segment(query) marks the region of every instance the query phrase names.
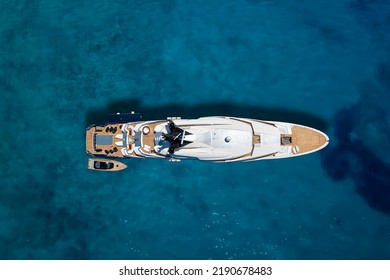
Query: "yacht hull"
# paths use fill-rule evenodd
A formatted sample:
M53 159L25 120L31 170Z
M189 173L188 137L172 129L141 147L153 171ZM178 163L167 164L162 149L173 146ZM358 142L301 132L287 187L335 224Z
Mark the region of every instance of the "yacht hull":
M87 127L86 136L86 153L93 156L102 156L112 158L157 158L175 161L190 159L219 162L252 161L266 159L281 159L309 154L320 150L328 145L329 139L326 134L316 129L302 125L284 122L258 120L254 119L217 116L192 119L168 118L167 120L141 121L122 123L111 123L101 126L91 125Z

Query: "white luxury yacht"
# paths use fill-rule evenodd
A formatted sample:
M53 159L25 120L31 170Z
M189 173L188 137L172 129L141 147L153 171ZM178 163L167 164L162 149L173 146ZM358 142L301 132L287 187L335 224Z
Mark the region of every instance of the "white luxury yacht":
M265 159L277 159L305 155L319 150L325 147L329 141L327 135L320 131L303 125L273 121L266 121L244 118L217 116L194 119L169 118L165 120L143 121L139 118L127 118L136 115L132 114L121 114L113 115L112 121L103 126L91 125L87 127L86 140L86 150L89 155L119 158L161 158L175 161L190 159L220 162L251 161Z

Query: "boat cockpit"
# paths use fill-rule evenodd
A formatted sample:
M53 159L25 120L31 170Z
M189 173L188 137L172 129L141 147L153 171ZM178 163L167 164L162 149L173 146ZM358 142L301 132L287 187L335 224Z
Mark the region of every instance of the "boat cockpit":
M168 127L170 132L166 133L162 132L162 138L167 141L169 142L169 146L168 151L169 154L174 154L175 150L180 148L193 142L192 141L186 140L186 136L191 135L193 134L188 132L178 127L171 121L169 121Z

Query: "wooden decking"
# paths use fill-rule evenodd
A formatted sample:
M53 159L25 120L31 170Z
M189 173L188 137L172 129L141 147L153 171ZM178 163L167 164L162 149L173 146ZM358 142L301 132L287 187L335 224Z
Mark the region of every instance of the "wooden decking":
M255 144L260 144L261 142L260 135L252 135L252 143Z
M87 130L86 139L86 148L91 154L98 155L113 157L124 157L121 151L121 149L124 147L115 143L118 142L122 142L123 144L123 139L118 138L114 137L119 134L123 134L121 129L123 124L109 124L105 126L99 126L93 127ZM101 135L112 136L112 145L99 145L95 143L95 134Z
M164 122L165 121L158 121L160 122L150 123L146 124L141 127L140 130L142 134L142 147L141 149L143 153L150 154L155 153L154 148L155 144L154 141L155 135L154 131L156 126Z
M122 124L109 124L105 126L98 126L90 128L86 133L86 150L94 155L98 155L112 157L125 157L121 151L122 148L126 148L128 151L132 150L134 144L128 144L132 146L127 147L122 147L123 138L116 138L117 135L122 135ZM141 140L140 138L142 144L141 151L146 154L150 154L155 153L154 148L154 139L155 135L154 130L156 126L164 122L165 121L157 121L159 122L149 123L145 124L140 127L141 135ZM95 135L112 136L112 145L100 145L96 144ZM138 156L133 151L130 155ZM138 123L132 123L132 126L135 127Z
M316 150L325 145L328 140L323 134L313 129L306 127L295 125L292 128L292 135L291 133L292 143L288 145L292 146L293 153L297 154L301 154L310 152Z
M86 150L87 152L91 152L91 154L94 150L93 145L93 134L95 130L95 128L91 128L86 131Z

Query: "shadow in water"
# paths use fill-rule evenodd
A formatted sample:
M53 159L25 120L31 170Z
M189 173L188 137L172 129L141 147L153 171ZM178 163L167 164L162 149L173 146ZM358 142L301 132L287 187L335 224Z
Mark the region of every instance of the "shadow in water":
M207 116L228 116L243 117L266 120L282 121L306 125L318 129L322 131L326 131L328 124L324 119L306 112L292 110L287 108L270 108L253 105L245 105L226 102L201 104L195 105L181 105L176 103L158 106L151 106L144 104L138 99L129 99L125 100L116 100L109 103L105 107L99 108L94 108L87 111L86 116L86 124L106 123L107 119L107 115L118 112L122 113L131 111L140 112L144 120L164 119L168 117L197 118Z
M336 139L336 144L329 147L322 153L322 166L330 177L335 181L339 181L350 178L354 183L356 188L356 192L367 202L370 207L385 214L390 215L390 167L368 149L367 144L358 138L359 124L358 118L362 113L363 108L358 104L352 107L343 109L335 115L334 124L334 128Z

